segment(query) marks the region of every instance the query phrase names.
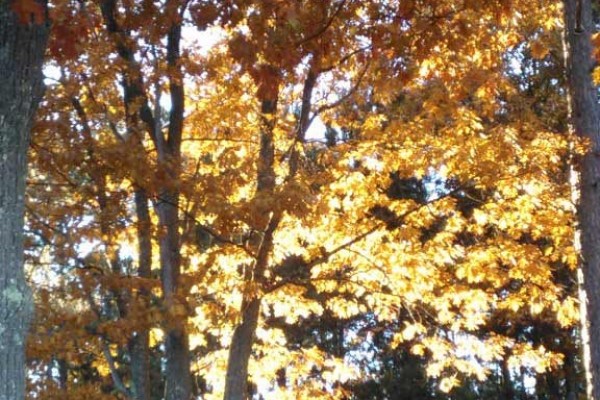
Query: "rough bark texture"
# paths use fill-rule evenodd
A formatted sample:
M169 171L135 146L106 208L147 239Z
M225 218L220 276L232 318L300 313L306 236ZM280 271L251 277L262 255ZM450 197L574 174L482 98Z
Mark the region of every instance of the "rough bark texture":
M600 113L597 102L597 92L592 82L591 73L594 65L590 35L593 30L591 0L564 0L567 53L567 68L570 96L572 127L577 135L590 140L592 146L576 166L579 173L579 194L578 215L581 240L581 270L583 277L582 285L586 299L587 318L583 321L594 339L600 331L600 156ZM590 399L600 399L600 340L595 339L583 344L590 356L586 368L589 372L588 395Z
M23 264L23 236L25 179L27 168L27 152L32 121L38 103L43 93L43 80L41 70L48 32L46 24L21 24L8 1L4 0L0 2L0 400L16 400L25 398L25 369L24 348L28 326L32 313L32 297L24 279Z

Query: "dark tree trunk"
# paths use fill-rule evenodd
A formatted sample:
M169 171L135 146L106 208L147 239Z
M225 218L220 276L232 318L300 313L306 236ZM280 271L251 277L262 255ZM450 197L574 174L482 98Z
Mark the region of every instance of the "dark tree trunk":
M155 210L158 216L161 280L164 303L169 311L180 304L179 281L181 267L180 256L179 212L181 153L181 144L184 116L184 88L182 84L183 74L180 60L181 20L175 17L171 22L166 39L166 60L169 67L169 90L171 103L168 131L166 135L160 128L159 115L153 115L144 86L142 69L128 43L130 39L127 30L120 27L117 15L118 9L116 0L102 0L100 5L106 28L113 36L118 54L127 64L125 76L122 83L127 114L131 120L130 127L135 127L139 118L144 124L157 150L158 156L158 170L156 176L157 195ZM192 395L192 382L190 370L190 353L186 328L187 316L173 316L169 315L167 319L165 349L166 358L165 371L165 400L189 400ZM177 1L170 0L165 3L165 9L177 10L180 17L185 14L185 5L181 6Z
M578 216L581 241L581 271L583 278L582 287L584 295L583 304L586 315L582 318L584 330L583 344L586 361L588 392L589 399L600 399L600 340L589 340L590 335L585 335L586 330L595 338L600 330L600 156L600 115L597 102L597 92L590 75L594 66L590 36L593 30L591 0L564 0L567 54L567 67L572 126L575 134L590 141L591 147L576 166L579 173L579 193Z
M169 179L161 183L157 205L160 229L159 236L162 288L165 303L169 309L179 303L185 296L179 292L181 268L181 249L179 212L181 151L181 145L184 117L184 88L182 82L183 75L180 63L181 26L175 23L170 27L167 37L167 63L171 69L169 76L169 87L171 106L169 117L168 137L158 145L159 159L159 167ZM166 400L189 400L192 396L192 380L190 370L190 355L188 335L186 327L188 317L180 315L170 319L166 331Z
M510 375L510 371L508 365L508 358L504 358L501 362L502 384L502 391L501 400L512 400L514 397L514 392L513 383Z
M133 388L132 390L135 400L150 400L151 391L150 376L149 333L144 323L143 326L135 332L135 336L129 340L129 349L131 360L131 369ZM152 249L151 236L151 222L147 195L144 189L138 188L134 192L134 197L136 209L137 221L138 253L138 277L145 279L149 279L151 275ZM149 293L148 290L142 288L139 293L142 302L147 302Z
M22 23L11 9L12 2L4 0L0 4L0 400L16 400L25 398L25 362L24 347L33 307L31 294L25 281L23 266L23 236L25 179L27 171L27 156L32 120L38 104L43 94L43 79L41 70L48 32L47 24Z
M162 192L157 207L161 231L159 244L160 250L161 272L163 295L167 309L175 311L177 307L183 306L177 292L181 266L180 261L178 203L178 194L171 192ZM166 335L165 351L166 357L166 400L188 400L192 392L190 369L190 359L188 337L186 330L186 317L169 313Z
M572 346L567 346L565 349L565 357L563 365L563 370L565 382L565 400L576 400L579 396L579 382L581 382L580 376L577 372L577 368L576 349Z
M69 371L67 361L64 359L59 359L57 360L58 370L58 378L59 388L66 391L68 388L68 373Z

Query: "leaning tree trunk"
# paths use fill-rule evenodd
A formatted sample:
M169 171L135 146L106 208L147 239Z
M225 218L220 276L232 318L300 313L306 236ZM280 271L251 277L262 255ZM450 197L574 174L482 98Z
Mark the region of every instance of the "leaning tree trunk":
M225 385L224 400L245 400L249 398L248 367L260 315L261 293L245 293L241 308L241 321L234 331L229 351ZM262 66L268 77L264 82L259 82L258 96L261 102L261 128L259 157L257 161L257 185L256 196L273 195L275 188L276 176L274 168L275 162L274 132L279 92L279 74L276 69L271 66ZM261 243L257 250L257 255L252 269L245 278L247 284L251 284L260 291L265 285L265 274L273 248L274 235L283 215L283 210L276 210L272 214L264 229ZM304 83L300 116L295 132L297 143L303 143L310 124L309 120L312 92L317 80L318 73L313 69L312 63ZM288 179L293 179L298 171L299 167L299 153L294 149L290 155Z
M578 187L579 197L577 213L579 222L581 253L580 271L583 278L582 287L582 310L586 311L582 317L583 345L584 349L588 397L595 400L600 398L600 339L589 340L590 335L595 338L600 330L600 156L600 113L597 102L597 91L592 81L591 73L595 63L592 57L592 47L590 36L593 30L591 1L587 0L564 0L564 7L567 53L567 67L571 124L576 135L589 141L591 146L575 167L579 173Z
M246 400L248 397L248 368L258 322L261 302L259 297L243 301L241 321L235 330L229 352L226 377L224 400Z
M25 281L23 267L23 235L25 178L27 171L27 163L26 159L33 116L43 92L43 79L41 70L48 32L47 23L22 23L11 9L13 3L6 0L1 0L0 5L0 400L16 400L25 398L25 363L24 348L27 331L33 308L31 295Z

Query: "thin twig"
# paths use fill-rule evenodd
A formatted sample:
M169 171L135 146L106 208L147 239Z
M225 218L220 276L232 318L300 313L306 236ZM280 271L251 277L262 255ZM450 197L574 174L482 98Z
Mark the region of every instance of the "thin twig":
M327 31L337 16L341 11L347 0L343 0L339 2L337 7L333 13L323 26L315 32L303 38L295 43L296 46L300 45L318 37Z

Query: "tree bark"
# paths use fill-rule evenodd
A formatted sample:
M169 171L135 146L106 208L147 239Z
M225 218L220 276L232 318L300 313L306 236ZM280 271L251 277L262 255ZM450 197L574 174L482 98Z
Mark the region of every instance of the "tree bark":
M178 203L178 192L165 191L161 193L157 210L161 232L159 241L161 268L161 277L164 301L168 311L176 311L177 307L184 306L180 303L177 291L181 265L180 261ZM173 315L169 312L168 323L166 329L166 341L165 345L166 363L166 400L188 400L192 392L190 369L190 360L188 338L186 330L186 318L178 315Z
M578 398L580 377L577 371L577 364L576 351L575 346L569 345L565 348L565 358L563 364L563 370L565 382L565 400L575 400Z
M248 366L253 344L259 316L261 302L260 298L255 298L251 300L243 302L242 316L241 323L235 329L230 348L227 369L225 392L224 400L246 400L248 395Z
M153 116L144 86L142 69L128 43L130 39L128 32L119 25L117 15L118 8L116 0L102 0L100 6L107 31L112 34L118 54L127 63L122 84L127 115L133 128L138 117L143 123L157 150L158 156L158 170L156 174L157 197L155 207L158 216L161 280L164 303L168 311L179 305L178 298L179 277L181 268L180 253L179 188L181 161L181 143L184 115L184 88L182 82L183 73L180 63L181 21L185 12L185 5L181 6L179 2L170 0L165 4L165 10L178 12L169 16L171 23L167 34L166 47L166 57L169 68L169 88L171 104L168 131L165 135L159 128L158 115ZM165 369L165 400L188 400L192 395L192 382L190 370L190 354L186 327L187 317L168 315L165 345L166 360Z
M278 225L281 215L272 215L265 228L262 240L258 250L252 273L247 273L245 277L246 285L252 285L252 292L244 294L241 310L241 321L234 331L232 342L230 346L226 376L224 400L246 400L248 396L248 366L260 312L261 294L254 292L263 286L264 275L273 245L273 236ZM277 106L277 94L273 92L273 98L262 100L262 115L261 140L257 172L257 195L268 194L273 194L275 186L274 157L274 146L273 139L274 117Z
M587 0L564 0L564 14L567 52L566 57L567 67L571 124L575 134L590 141L591 146L575 166L579 174L578 184L579 198L577 211L579 226L581 253L580 270L582 278L582 306L586 315L582 316L583 343L587 376L587 392L590 399L600 399L600 340L588 340L589 335L584 335L586 331L595 337L600 330L600 156L600 113L597 102L597 92L590 75L595 64L592 58L592 47L590 36L593 30L591 1Z
M181 167L181 145L184 117L184 91L180 61L181 24L174 22L167 35L167 63L170 68L169 77L169 87L171 106L169 117L168 137L157 146L159 155L159 167L167 178L161 183L157 205L159 221L161 276L164 301L169 310L174 306L184 306L177 300L184 297L178 293L181 270L181 250L179 210ZM187 329L187 316L176 315L172 319L170 315L166 332L166 400L189 400L192 396L192 380L190 370L191 359Z
M245 293L241 309L241 322L236 328L230 345L225 387L224 400L245 400L249 397L248 366L255 334L260 314L261 292L265 285L264 276L269 263L269 258L272 252L274 235L283 215L283 210L279 209L272 212L263 231L262 241L258 247L252 272L245 275L246 284L251 285L251 293ZM273 195L275 190L276 178L274 167L275 158L274 135L275 120L279 91L279 76L277 70L270 66L261 66L270 76L264 81L259 83L258 96L261 103L261 124L259 156L257 162L257 183L256 196ZM298 143L303 142L310 123L311 97L318 75L314 68L314 57L304 83L300 116L295 133L295 138ZM299 167L299 155L297 149L293 145L290 156L288 179L293 179L298 171Z
M48 32L47 24L27 23L23 24L11 9L12 2L6 1L0 2L0 268L0 400L16 400L25 398L25 356L24 349L28 327L33 311L32 297L25 281L23 266L23 236L25 179L27 172L27 154L33 117L43 93L43 78L41 70Z
M508 357L505 357L501 362L502 383L502 387L501 389L502 393L501 400L512 400L514 397L514 392L513 383L510 375L510 371L508 365Z
M144 323L143 326L135 332L135 336L130 339L129 344L129 349L131 360L131 369L133 388L132 392L136 400L150 400L151 390L150 377L149 333ZM138 255L138 277L145 279L149 279L151 275L152 249L151 236L151 220L149 210L147 194L143 188L136 188L134 195L137 219ZM139 295L143 301L148 301L149 291L142 288L139 292Z

